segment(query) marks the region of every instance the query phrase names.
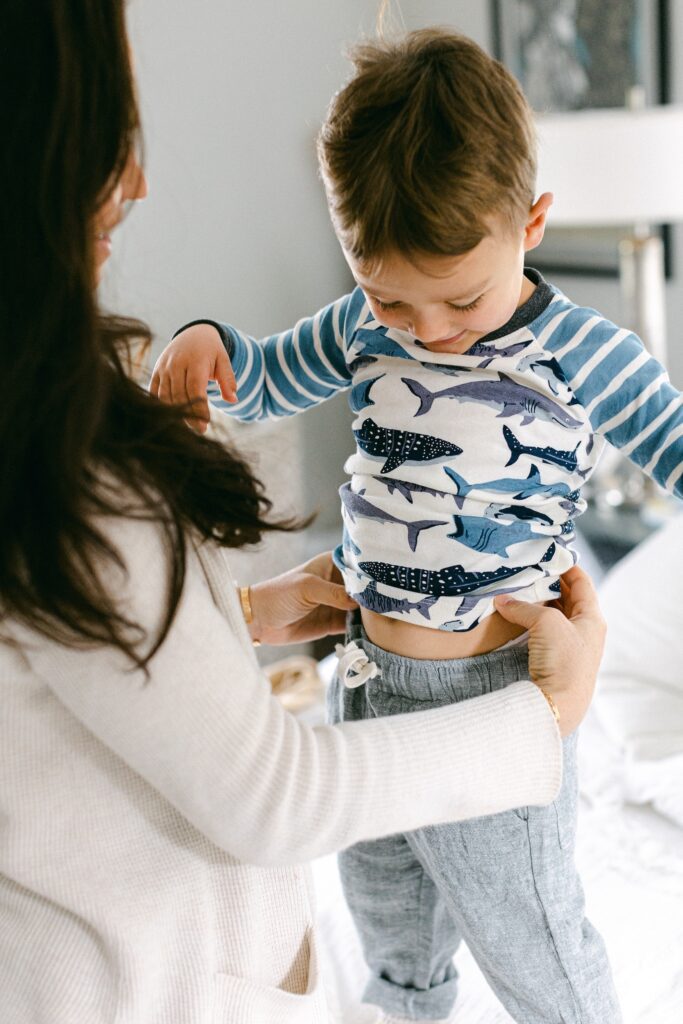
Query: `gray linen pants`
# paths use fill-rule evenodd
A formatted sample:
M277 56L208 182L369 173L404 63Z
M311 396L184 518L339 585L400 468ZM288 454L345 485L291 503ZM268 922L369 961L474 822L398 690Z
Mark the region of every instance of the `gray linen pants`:
M577 800L576 733L564 740L564 778L558 799L549 807L526 807L465 822L434 826L355 845L338 856L343 888L372 974L363 999L380 1006L385 1012L409 1019L435 1020L448 1017L456 999L458 978L452 959L463 938L495 994L518 1024L619 1024L621 1017L603 941L584 914L583 890L573 861ZM369 643L356 614L350 617L347 642L354 640L382 674L353 689L335 677L328 696L331 721L347 721L397 714L453 703L496 690L528 676L527 647L516 646L456 661L425 661L399 657Z

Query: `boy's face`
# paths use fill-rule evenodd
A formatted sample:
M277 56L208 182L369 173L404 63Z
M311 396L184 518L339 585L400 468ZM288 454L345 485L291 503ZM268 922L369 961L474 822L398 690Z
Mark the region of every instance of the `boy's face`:
M434 352L463 353L479 339L504 325L533 292L535 286L523 275L524 253L539 244L543 235L547 213L553 198L546 192L532 207L526 227L514 235L496 222L491 231L475 248L460 256L425 256L413 263L395 251L385 257L377 268L365 269L346 252L345 256L355 279L366 295L373 317L384 326L406 331Z

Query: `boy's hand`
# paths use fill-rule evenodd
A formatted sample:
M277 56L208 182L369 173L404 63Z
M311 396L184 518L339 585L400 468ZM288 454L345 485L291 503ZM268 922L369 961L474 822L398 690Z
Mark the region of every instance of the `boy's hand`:
M504 618L529 630L529 671L532 680L550 694L559 711L561 735L566 736L579 726L591 702L604 645L606 626L601 614L595 590L589 576L575 565L561 577L561 598L550 605L531 604L506 597L494 599L495 607Z
M206 392L208 381L213 378L218 384L224 400L231 403L237 402L236 383L231 364L218 331L211 324L196 324L179 333L166 347L155 364L150 385L150 393L168 404L192 405L192 416L187 422L199 433L205 433L209 420L209 408Z

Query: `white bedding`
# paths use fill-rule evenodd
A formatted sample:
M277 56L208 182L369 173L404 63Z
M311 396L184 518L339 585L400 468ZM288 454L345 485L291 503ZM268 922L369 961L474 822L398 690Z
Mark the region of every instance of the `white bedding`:
M610 629L600 694L582 726L579 749L581 797L577 843L577 858L586 891L587 912L606 940L624 1013L625 1024L683 1024L683 754L683 600L683 516L620 563L601 585L603 606ZM366 973L354 927L343 900L334 857L319 860L314 866L318 897L322 963L334 1015L340 1024L370 1024L375 1013L358 1005ZM511 1020L486 985L466 947L455 958L461 980L459 998L451 1024L510 1024ZM326 672L333 671L333 661L327 661Z
M586 782L580 808L577 856L585 887L588 914L607 942L626 1024L680 1024L683 1020L683 831L649 808L622 806L619 791L610 792L610 744L594 714L589 716L581 731L581 773ZM334 856L317 861L314 868L318 893L321 957L335 1019L346 1024L359 1024L372 1020L371 1012L358 1007L366 971L352 922L343 901ZM487 986L466 948L462 948L455 960L461 977L459 1000L451 1024L510 1024L511 1020ZM597 786L592 771L601 772L606 789Z

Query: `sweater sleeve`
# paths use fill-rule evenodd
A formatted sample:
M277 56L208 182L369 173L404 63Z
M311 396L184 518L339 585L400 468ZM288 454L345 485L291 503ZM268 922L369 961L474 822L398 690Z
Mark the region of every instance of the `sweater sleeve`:
M435 823L489 814L518 806L551 802L561 782L561 743L554 719L542 694L530 683L517 683L502 691L449 707L371 721L319 727L305 725L283 709L258 666L241 616L233 582L226 571L228 619L214 605L195 552L190 552L184 591L169 635L150 663L148 679L113 648L79 650L40 640L23 646L32 669L81 723L213 842L242 861L266 865L302 862L365 839ZM163 540L154 523L127 520L115 524L108 534L125 557L128 572L119 585L122 611L152 632L161 620L166 590Z
M224 401L215 382L210 382L207 394L213 405L228 414L244 421L260 420L290 416L326 400L338 391L348 388L351 378L345 356L348 341L367 307L362 290L358 289L326 307L313 316L299 321L294 328L262 339L255 339L226 324L210 321L219 330L236 378L238 402L233 405Z
M558 363L570 387L584 408L594 429L662 486L683 499L683 397L671 384L664 367L648 354L639 338L631 332L617 327L591 310L575 309L567 315L558 317L560 324L544 344Z

